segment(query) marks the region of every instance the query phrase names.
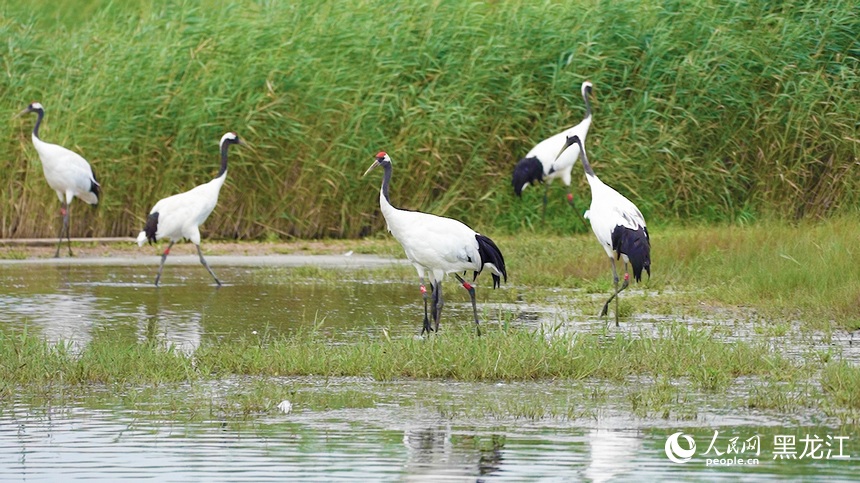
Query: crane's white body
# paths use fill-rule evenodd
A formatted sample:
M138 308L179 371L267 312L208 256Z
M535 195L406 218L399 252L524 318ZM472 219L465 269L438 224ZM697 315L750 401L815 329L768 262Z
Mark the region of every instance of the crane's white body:
M379 196L380 206L388 229L403 247L407 257L412 263L419 277L425 312L422 333L438 331L443 304L442 283L447 273L473 270L475 279L485 266L492 272L493 288L499 287L502 278L507 279L504 256L492 240L478 233L457 220L424 213L397 209L389 202L388 189L392 173L391 157L381 151L365 174L382 165L384 173ZM474 287L456 272L455 277L469 293L477 332L480 336L480 329ZM435 322L435 329L431 326L428 316L428 295L424 285L426 272L430 272L431 280L432 315Z
M647 227L644 218L640 211L631 201L603 182L595 175L585 174L591 189L592 197L590 208L585 214L585 218L589 220L593 232L609 258L614 259L617 255L612 246L612 235L617 226L622 226L634 230ZM625 253L619 253L626 264L630 261Z
M222 286L220 281L209 266L204 257L200 245L201 239L199 227L208 217L216 206L221 188L226 180L228 161L228 147L232 144L244 144L235 132L228 132L223 135L220 142L221 166L219 174L212 180L188 191L159 200L149 213L144 230L139 233L137 240L140 247L148 241L152 242L166 238L171 241L163 253L154 285L158 286L164 265L171 248L176 241L186 238L196 246L200 261L214 279L217 285Z
M60 201L69 205L75 196L87 203L92 205L98 203L98 197L91 191L93 183L97 184L91 166L83 157L73 151L58 145L45 142L33 133L32 138L33 144L40 158L44 175L49 185L57 194Z
M568 200L571 204L573 197L570 191L572 169L580 155L580 150L578 146L570 146L565 149L567 139L576 135L584 142L592 122L592 113L589 98L593 86L591 82L586 81L581 84L581 93L586 109L586 114L582 121L538 143L519 161L513 172L512 183L515 194L519 196L525 188L534 182L542 182L546 184L546 190L554 179L561 179L563 184L568 188ZM546 209L546 197L543 204Z
M593 232L609 258L612 267L615 290L611 297L605 303L599 315L607 315L609 303L615 298L616 302L615 318L617 327L619 325L618 302L618 294L628 287L630 276L628 270L628 264L632 265L634 281L640 281L643 269L650 275L650 240L644 218L639 210L632 202L599 179L594 172L586 154L584 145L578 136L573 136L565 141L563 148L576 144L581 152L583 166L592 196L590 208L585 214L585 218L589 219ZM619 287L619 279L616 266L616 258L622 258L624 262L624 283Z
M585 140L593 118L589 116L578 124L554 135L542 141L535 146L526 154L526 158L533 157L539 160L543 168L544 180L548 185L555 179L560 179L565 186L570 186L572 169L580 154L579 148L575 145L571 146L558 156L559 152L565 144L567 138L576 135ZM529 185L525 184L523 190Z
M41 161L44 175L49 185L56 193L62 204L61 212L63 221L59 234L59 239L55 258L59 257L59 253L64 233L68 241L69 256L73 256L71 247L70 228L70 207L72 200L76 197L91 205L97 205L100 197L100 186L88 162L80 155L64 147L41 140L37 134L45 113L44 107L38 102L32 102L15 117L31 113L37 113L38 117L32 131L32 141Z
M226 180L226 171L223 175L188 191L165 198L157 202L150 212L159 214L156 236L157 241L165 238L174 241L178 241L184 238L199 246L201 240L199 227L208 217L216 206L221 188ZM141 231L137 239L139 245L142 246L147 240L146 232Z
M431 273L433 282L441 282L447 273L466 271L478 271L482 269L476 232L461 222L453 219L420 212L401 210L392 206L380 189L380 205L388 229L403 247L406 255L422 279L427 271ZM485 264L494 274L501 275L500 271L492 264Z

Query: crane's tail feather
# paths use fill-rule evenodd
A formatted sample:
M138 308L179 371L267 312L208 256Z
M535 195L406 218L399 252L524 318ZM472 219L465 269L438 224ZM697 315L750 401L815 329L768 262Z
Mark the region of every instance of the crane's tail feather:
M494 289L500 286L501 278L504 277L504 281L507 282L507 277L505 263L502 253L493 241L489 238L476 233L476 239L478 243L478 249L481 261L481 269L474 271L473 282L481 272L486 264L492 269L493 287Z
M612 232L612 248L618 255L622 254L626 255L632 266L633 270L634 278L637 282L641 281L642 269L646 270L650 279L650 241L647 229L643 226L636 229L632 229L618 224Z
M137 240L140 247L148 240L150 244L156 241L156 236L158 225L159 212L153 212L148 215L144 230L139 233Z
M93 175L90 181L91 186L90 187L90 191L95 197L95 201L89 204L97 205L100 200L101 196L101 188L99 183L96 177L94 172L92 172Z
M543 180L543 167L540 161L535 157L528 157L520 160L514 169L512 177L512 183L514 191L517 196L521 196L522 190L529 184L533 182L539 182Z

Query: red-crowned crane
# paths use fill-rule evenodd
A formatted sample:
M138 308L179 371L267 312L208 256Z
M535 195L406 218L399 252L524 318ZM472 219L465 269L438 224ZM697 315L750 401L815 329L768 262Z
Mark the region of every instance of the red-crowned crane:
M549 184L558 177L567 188L567 199L571 207L575 208L573 201L574 197L571 191L571 174L572 168L579 156L579 150L575 148L564 150L562 155L558 156L559 151L564 144L567 137L575 135L585 140L592 121L592 112L589 98L593 87L591 82L582 82L581 91L586 109L585 118L578 124L546 139L537 144L515 166L512 177L512 183L515 194L519 197L526 187L533 183L545 183L545 190L543 200L543 213L545 213L548 196Z
M491 271L494 289L499 286L502 277L507 281L506 267L502 253L492 240L476 232L461 222L453 219L415 211L397 209L390 203L389 186L392 173L392 163L388 154L379 151L373 163L363 175L378 167L382 167L384 172L379 198L381 210L389 230L402 246L406 255L417 271L420 281L420 288L424 301L424 320L421 334L438 331L442 308L444 304L441 285L446 274L453 273L470 295L477 332L481 334L476 302L474 286L462 278L457 272L474 271L473 282L485 267ZM428 298L425 282L425 272L430 272L432 298L431 313L435 326L431 326L427 311Z
M100 197L100 186L88 162L80 155L59 145L48 143L40 139L38 131L44 116L44 107L38 102L33 102L15 117L34 112L38 115L37 120L32 132L32 141L41 161L45 177L50 187L55 190L62 204L61 213L63 219L55 258L58 259L64 232L68 240L69 256L73 255L71 247L70 234L70 204L75 196L91 205L97 205Z
M174 243L184 237L196 245L200 261L214 279L217 285L221 287L221 283L207 263L200 248L201 238L199 227L208 217L216 206L220 190L226 179L228 161L228 147L233 144L245 144L235 132L228 132L223 135L220 142L221 165L218 175L212 180L188 191L165 198L157 202L148 215L144 230L139 233L137 240L140 247L149 240L149 244L165 237L171 241L163 253L154 285L158 286L165 261Z
M604 305L600 314L602 316L607 315L609 303L615 298L616 302L615 312L616 326L618 326L618 304L617 295L629 285L628 261L632 266L634 277L637 282L641 281L641 276L643 268L650 275L650 240L643 215L633 203L614 189L602 182L595 174L588 160L583 141L576 135L567 138L559 154L575 144L581 154L583 167L591 190L592 198L591 205L585 216L590 222L593 232L610 259L612 268L615 291ZM616 259L623 259L625 273L622 287L618 287L619 279L616 267Z

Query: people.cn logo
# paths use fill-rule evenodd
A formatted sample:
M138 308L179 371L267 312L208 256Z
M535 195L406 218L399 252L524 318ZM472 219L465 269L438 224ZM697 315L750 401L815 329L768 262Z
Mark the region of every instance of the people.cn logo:
M669 436L665 444L665 453L670 460L675 463L684 463L689 462L696 450L696 444L692 437L688 435L684 435L683 432L678 432ZM679 441L681 435L687 442L689 446L689 449L685 449L680 446Z

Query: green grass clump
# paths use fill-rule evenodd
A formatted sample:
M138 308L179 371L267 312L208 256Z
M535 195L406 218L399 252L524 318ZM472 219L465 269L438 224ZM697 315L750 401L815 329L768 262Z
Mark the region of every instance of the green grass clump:
M860 368L856 364L852 364L846 361L839 361L827 365L824 371L821 384L824 391L835 399L833 405L855 409L860 416Z
M17 335L0 334L0 378L3 382L3 390L13 390L16 384L37 385L79 385L108 383L115 384L155 384L194 380L198 374L193 368L193 359L169 347L164 347L158 344L119 340L110 333L100 334L80 350L66 343L50 344L37 335L25 331Z
M90 160L104 187L98 211L75 204L72 236L129 236L139 231L149 207L160 198L208 180L218 169L217 141L226 130L236 130L250 145L235 150L219 206L204 226L207 235L220 238L357 237L384 229L377 203L378 177L359 178L380 148L390 152L396 165L391 197L398 206L456 216L490 234L536 229L557 233L584 231L554 186L544 228L540 223L540 189L526 190L524 200L514 199L510 185L511 168L536 142L583 118L579 86L587 78L595 83L595 121L588 138L595 169L604 180L635 200L650 220L749 221L753 219L819 217L858 206L858 126L860 71L857 6L844 0L771 2L582 2L574 8L564 3L524 1L399 3L391 0L262 2L247 0L229 3L207 0L115 2L76 0L48 6L45 0L11 0L0 7L0 36L4 38L0 84L0 130L7 134L0 165L0 237L55 235L57 199L46 185L28 135L35 118L11 120L11 115L37 99L47 107L42 138L75 149ZM574 177L580 212L588 195L582 174Z

